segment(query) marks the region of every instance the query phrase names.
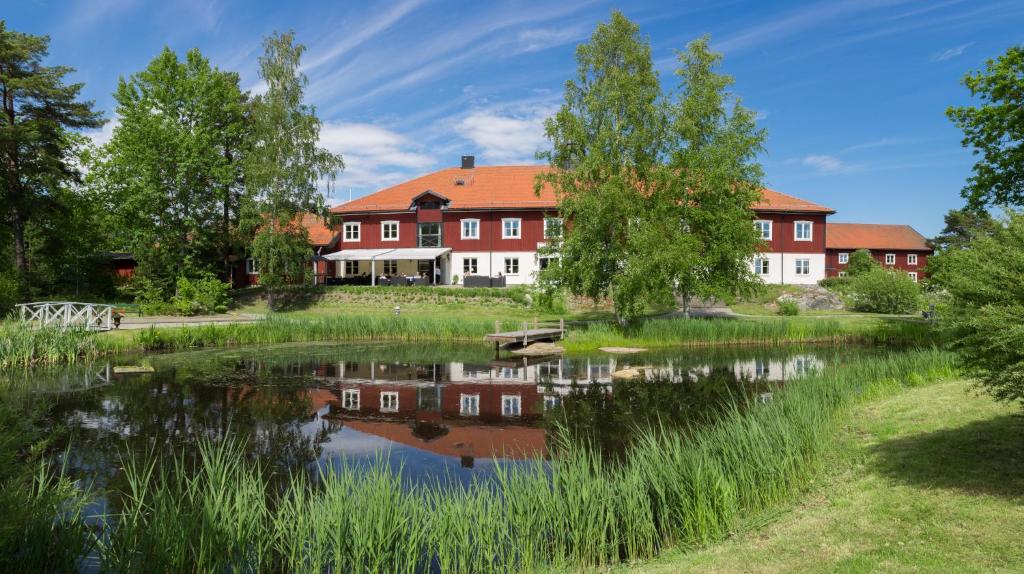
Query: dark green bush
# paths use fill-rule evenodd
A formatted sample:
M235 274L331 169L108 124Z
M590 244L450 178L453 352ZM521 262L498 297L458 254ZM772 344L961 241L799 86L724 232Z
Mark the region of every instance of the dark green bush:
M850 283L850 291L853 301L853 308L859 311L890 314L902 314L915 313L922 308L922 296L920 288L905 272L878 268L866 273L853 277Z
M179 278L177 282L177 292L171 302L178 313L189 316L203 314L222 313L227 310L229 301L228 294L230 285L219 280L212 276L205 276L199 279L191 280L185 277Z
M0 274L0 318L7 316L13 309L19 299L18 286L16 279L10 275Z
M853 277L866 274L881 268L880 263L873 258L869 250L865 249L859 249L852 253L849 258L847 269L849 276Z

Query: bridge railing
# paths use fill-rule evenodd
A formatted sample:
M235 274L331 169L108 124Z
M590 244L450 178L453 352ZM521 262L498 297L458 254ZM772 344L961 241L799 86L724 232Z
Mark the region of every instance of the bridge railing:
M63 329L72 328L103 331L112 329L113 323L113 306L104 304L69 302L37 302L17 305L20 321L27 323L35 323L39 326L56 326Z

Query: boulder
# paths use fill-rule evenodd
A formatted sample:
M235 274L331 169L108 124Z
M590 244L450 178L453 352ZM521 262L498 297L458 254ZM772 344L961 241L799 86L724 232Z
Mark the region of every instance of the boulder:
M820 286L816 285L803 287L798 291L784 294L777 298L778 303L789 301L795 302L801 310L845 310L845 304L843 300L839 295Z

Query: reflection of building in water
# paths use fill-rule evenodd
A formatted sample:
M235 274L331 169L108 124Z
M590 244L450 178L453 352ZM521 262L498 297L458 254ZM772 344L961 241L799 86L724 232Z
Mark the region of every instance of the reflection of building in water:
M326 386L309 392L317 418L420 449L472 461L474 457L492 457L522 458L545 452L544 431L532 425L545 411L556 408L575 385L611 385L614 371L632 366L630 358L612 357L597 359L558 358L538 361L525 358L492 361L488 363L453 362L429 364L414 364L372 361L361 362L347 361L313 366L314 377ZM823 363L812 355L799 355L783 360L752 360L735 362L730 369L737 378L771 382L782 382L820 368ZM713 366L668 360L648 372L663 380L682 382L711 375Z

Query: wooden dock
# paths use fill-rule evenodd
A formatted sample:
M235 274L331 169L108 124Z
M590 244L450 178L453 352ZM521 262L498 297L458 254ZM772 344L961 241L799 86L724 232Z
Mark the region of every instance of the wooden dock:
M485 341L494 343L496 348L500 346L527 346L532 343L541 341L550 342L562 339L565 333L564 320L559 320L559 327L544 328L538 327L536 319L532 328L524 321L521 329L512 331L501 331L501 322L496 322L495 332L485 336Z

